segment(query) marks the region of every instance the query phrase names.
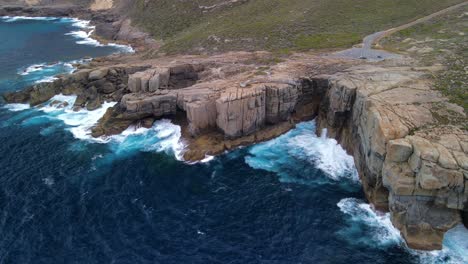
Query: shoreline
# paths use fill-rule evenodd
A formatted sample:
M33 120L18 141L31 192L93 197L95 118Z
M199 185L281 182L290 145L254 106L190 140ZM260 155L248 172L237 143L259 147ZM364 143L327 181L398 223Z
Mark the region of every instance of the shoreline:
M20 17L43 18L52 17L59 18L78 19L84 21L89 21L90 26L94 28L91 37L101 43L106 44L127 45L132 47L136 53L158 46L157 42L153 41L151 37L147 34L130 25L128 19L110 11L93 11L89 9L72 5L66 6L35 6L31 7L21 6L4 6L0 7L0 17Z
M146 126L161 118L181 118L182 137L188 139L187 160L200 160L240 146L249 145L274 138L291 130L299 119L317 117L317 131L328 130L328 136L335 139L354 157L366 197L378 209L391 211L393 225L398 228L411 248L426 250L441 249L445 232L461 222L468 224L461 216L466 213L467 192L466 159L468 152L468 133L454 123L443 123L438 116L444 115L451 118L449 109L459 116L464 116L460 110L431 88L431 79L427 78L441 67L417 67L415 61L386 61L374 63L322 57L308 54L294 54L275 64L263 63L270 53L235 52L209 56L183 55L153 59L140 59L136 53L130 62L106 57L50 84L31 87L24 91L5 95L8 102L29 102L33 105L44 103L59 92L81 96L76 109L90 109L101 106L107 98L116 99L117 105L108 109L92 132L95 137L118 134L133 125ZM420 208L432 213L422 215ZM444 221L440 222L439 215L443 215Z

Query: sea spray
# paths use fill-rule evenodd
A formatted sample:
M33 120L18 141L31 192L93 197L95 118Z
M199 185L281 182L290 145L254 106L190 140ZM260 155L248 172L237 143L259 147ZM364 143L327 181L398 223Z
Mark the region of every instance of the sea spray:
M72 133L74 138L90 143L108 144L111 150L118 156L123 156L140 151L149 152L164 152L174 156L177 160L183 160L183 153L185 146L181 138L181 130L180 126L173 124L170 120L164 119L156 121L151 128L146 128L131 126L120 134L111 136L106 136L95 138L91 136L91 130L104 115L107 110L116 104L115 102L104 102L101 108L91 111L83 109L76 111L73 108L77 96L60 94L54 96L46 103L33 109L44 113L44 115L37 115L23 120L22 125L27 126L44 124L54 121L60 121L66 125L66 130ZM10 104L5 106L12 111L20 111L25 109L29 109L29 105L17 104ZM50 135L53 128L40 133L45 136ZM212 158L208 156L205 162L209 161Z
M344 198L337 205L342 213L346 214L347 226L338 232L339 235L351 243L358 244L365 246L376 247L385 247L392 246L403 243L398 230L391 224L389 213L382 213L374 210L371 205L361 200L354 198Z
M15 103L13 104L9 104L2 106L5 108L9 110L14 112L23 111L31 108L29 104L25 104Z
M369 204L359 199L353 198L343 198L337 205L341 212L346 216L345 220L346 226L336 232L338 235L349 243L364 247L371 247L383 249L393 247L399 247L406 251L414 258L417 263L426 264L461 264L468 263L468 230L461 224L446 233L442 250L430 251L421 251L408 248L400 234L399 230L392 225L390 218L390 213L385 213L377 211Z
M324 179L314 179L313 175L318 174L314 171L317 168L325 173L329 180L334 181L346 179L352 182L358 182L357 172L355 168L353 158L338 144L336 140L327 138L326 129L319 138L315 133L316 128L315 121L299 123L296 128L281 136L272 140L258 144L250 148L249 154L244 160L252 167L278 173L283 181L301 182L306 183L312 181L316 183Z

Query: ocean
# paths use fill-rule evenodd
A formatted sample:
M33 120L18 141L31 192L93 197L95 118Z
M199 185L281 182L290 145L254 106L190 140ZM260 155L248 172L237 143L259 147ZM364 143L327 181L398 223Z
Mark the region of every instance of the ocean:
M265 263L468 263L467 230L460 226L447 233L442 251L422 252L408 249L398 232L391 224L389 214L375 211L365 200L353 161L335 140L326 137L326 131L319 137L315 136L315 121L304 122L286 134L270 141L239 149L191 165L181 160L184 145L179 128L168 120L158 120L152 128L130 128L121 134L106 138L93 139L88 131L114 102L108 102L95 111L71 111L75 96L58 95L51 99L70 103L68 107L60 108L49 102L37 107L0 102L0 263ZM91 26L85 21L67 18L46 18L4 17L0 20L0 92L18 90L34 83L53 80L55 75L73 71L73 63L120 52L132 52L130 47L118 45L103 45L90 37Z

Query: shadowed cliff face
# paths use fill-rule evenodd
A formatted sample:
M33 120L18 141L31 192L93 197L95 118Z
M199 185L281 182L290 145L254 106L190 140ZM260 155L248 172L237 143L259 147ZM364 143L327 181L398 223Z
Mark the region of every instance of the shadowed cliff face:
M427 250L441 249L444 233L461 221L461 217L468 209L468 133L460 127L466 118L462 109L450 103L431 87L430 73L439 69L384 65L347 66L337 61L313 57L307 59L288 61L272 66L261 66L251 63L254 54L240 53L208 58L193 56L129 64L86 66L72 74L61 78L53 83L37 85L23 91L4 95L7 102L41 104L56 94L78 94L74 108L96 109L106 101L118 101L117 105L109 109L91 133L96 137L121 133L131 125L148 127L157 119L165 117L173 118L182 125L183 135L188 144L183 157L190 161L201 160L207 155L216 155L233 148L270 139L287 132L298 122L316 117L318 132L326 127L329 136L337 139L354 158L367 198L379 209L390 210L393 224L399 229L410 247Z

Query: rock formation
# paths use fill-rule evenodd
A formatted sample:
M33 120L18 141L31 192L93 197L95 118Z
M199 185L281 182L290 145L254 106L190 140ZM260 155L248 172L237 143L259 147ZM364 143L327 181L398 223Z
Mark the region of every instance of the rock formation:
M424 250L441 249L444 233L458 223L468 210L468 133L459 124L467 121L463 110L449 102L431 87L430 72L438 69L388 65L348 65L342 62L313 57L302 61L286 61L268 69L267 73L258 72L259 67L248 63L253 57L247 53L207 59L188 56L177 60L165 59L126 64L101 64L81 69L52 83L37 85L22 91L3 95L7 102L28 102L34 105L45 102L57 93L77 94L76 108L96 109L105 101L117 101L93 129L93 137L119 133L132 124L149 127L154 120L165 117L174 118L179 114L185 116L183 133L188 145L184 158L191 161L203 159L207 155L215 155L236 147L270 139L291 129L296 122L317 117L318 132L327 127L329 136L336 138L354 158L367 198L379 209L390 210L393 224L399 229L410 247Z

